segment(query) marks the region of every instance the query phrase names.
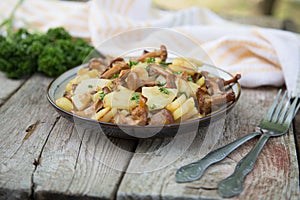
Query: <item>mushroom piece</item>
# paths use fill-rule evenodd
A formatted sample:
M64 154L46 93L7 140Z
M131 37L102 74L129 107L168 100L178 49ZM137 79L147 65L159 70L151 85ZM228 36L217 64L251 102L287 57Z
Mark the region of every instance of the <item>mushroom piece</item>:
M185 71L180 74L180 78L186 81L188 81L188 75L186 71Z
M116 115L114 117L114 123L119 124L125 124L132 125L136 125L136 124L133 119L132 119L130 115L125 115L123 112L119 111L118 111Z
M201 73L205 78L205 84L207 88L208 94L212 96L212 95L216 94L220 94L224 93L223 90L220 89L220 86L219 81L216 81L217 78L209 76L209 73L205 71L201 72Z
M101 73L99 74L101 74L107 70L107 65L106 65L104 60L100 58L94 58L90 60L88 66L89 69L92 70L90 69L95 69Z
M123 58L119 57L116 58L112 60L111 61L108 67L111 68L112 67L114 63L118 62L122 62L125 60Z
M174 123L174 119L172 114L169 110L165 109L163 109L159 111L153 115L152 116L149 121L149 125L162 125Z
M122 112L119 112L115 115L114 120L115 123L120 124L137 125L142 126L146 125L147 121L148 109L146 105L146 103L147 99L141 95L140 98L139 106L138 106L132 110L131 115L126 115Z
M97 99L93 105L94 109L96 113L100 111L103 107L103 101L101 99Z
M211 102L216 105L223 105L225 103L232 102L230 101L235 101L235 93L233 92L228 92L230 93L226 93L221 95L215 95L211 97Z
M141 95L140 96L139 106L135 107L132 112L132 116L131 116L133 120L137 122L137 125L146 125L147 122L148 108L146 104L147 98Z
M128 65L123 58L117 58L115 59L111 62L109 66L110 66L110 68L102 74L101 78L109 79L110 78L115 74L119 73L121 70L126 69L130 69L129 65Z
M227 103L235 101L235 93L233 92L228 92L230 93L225 93L221 95L215 95L210 98L205 99L205 105L206 103L209 108L210 106L209 112L213 112L211 111L216 110L225 105L227 105Z
M102 101L99 97L94 103L93 105L92 105L96 113L100 111L103 107L103 99ZM106 94L111 92L111 90L106 86L102 88L102 91Z
M140 79L137 74L136 72L132 71L128 73L127 78L126 80L128 89L135 91L137 89L143 85L143 84L140 80Z
M228 80L225 80L221 78L214 77L210 77L208 74L208 72L201 72L201 74L205 77L205 81L207 89L208 89L208 93L211 95L218 94L223 94L224 92L224 86L229 85L232 83L236 83L241 77L241 75L239 74L237 74L232 78Z
M149 75L152 76L160 74L161 75L165 77L172 73L170 73L164 69L160 66L156 64L151 64L147 67L149 67Z
M160 50L156 50L151 52L147 52L142 55L142 56L138 58L138 61L140 61L144 62L147 58L158 57L162 60L160 61L166 61L168 53L167 55L167 48L163 45L161 45L160 48Z
M237 81L241 78L241 74L236 74L232 79L226 80L223 79L222 82L223 80L223 85L225 86L230 84L233 83L237 83Z
M154 64L150 64L152 65L149 65L150 70L149 73L151 75L155 74L159 74L165 77L166 79L166 83L165 87L168 88L175 88L177 87L175 82L176 76L173 74L168 72L158 65Z
M212 109L216 108L217 109L225 104L230 102L235 101L235 93L233 92L226 93L220 94L216 94L212 96L210 96L204 93L204 91L199 88L196 93L197 100L198 106L198 110L200 114L205 115L208 113L210 113Z
M204 96L205 94L203 90L200 89L202 88L198 88L197 92L196 93L197 100L198 106L198 110L201 115L205 115L205 113L206 113L208 109L205 104L205 100Z

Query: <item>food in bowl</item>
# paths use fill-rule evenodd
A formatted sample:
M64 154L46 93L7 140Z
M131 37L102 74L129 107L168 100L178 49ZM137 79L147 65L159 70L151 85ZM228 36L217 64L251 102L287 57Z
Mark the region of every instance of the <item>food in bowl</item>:
M56 100L56 105L62 109L80 116L104 122L110 122L116 124L124 124L140 126L172 124L204 117L232 103L236 100L236 96L234 92L230 90L231 85L237 83L241 76L237 74L227 81L206 71L201 71L201 63L192 59L177 57L168 61L168 52L165 46L161 45L160 49L152 51L144 51L140 57L128 58L119 58L109 59L95 58L91 59L86 67L79 69L75 78L69 81L65 88L64 95Z

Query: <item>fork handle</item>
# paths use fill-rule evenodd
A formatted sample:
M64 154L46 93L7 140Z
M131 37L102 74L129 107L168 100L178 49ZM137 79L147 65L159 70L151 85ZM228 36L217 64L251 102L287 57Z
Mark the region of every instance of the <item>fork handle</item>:
M270 135L266 134L263 134L260 138L256 145L253 148L244 158L240 160L236 166L235 170L232 175L221 181L218 185L218 191L221 196L225 198L233 197L234 196L240 194L243 190L243 183L246 176L246 175L250 173L254 167L256 161L260 153L268 139L269 139Z
M190 164L184 166L177 170L175 177L176 178L176 182L180 183L189 182L197 180L201 178L205 170L211 165L222 160L234 150L238 147L256 136L262 134L258 132L254 132L240 138L235 141L215 150L214 150L209 153L203 158L200 160Z

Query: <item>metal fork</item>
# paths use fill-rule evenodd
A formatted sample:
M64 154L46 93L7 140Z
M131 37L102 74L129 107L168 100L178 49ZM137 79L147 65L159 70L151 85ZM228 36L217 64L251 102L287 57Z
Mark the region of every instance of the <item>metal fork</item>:
M205 157L198 161L189 164L182 167L178 169L175 176L176 180L176 182L181 183L194 181L200 179L204 173L207 168L213 164L218 162L222 160L233 151L240 146L249 140L257 136L262 134L260 130L261 129L266 129L264 121L268 121L268 120L274 111L279 100L280 94L281 94L281 90L279 90L278 94L277 94L273 103L269 110L265 115L263 119L258 127L258 131L256 131L238 139L222 147L212 151L205 156Z
M254 132L246 135L224 146L210 152L203 158L202 159L184 166L183 166L177 170L175 177L177 182L179 183L190 182L200 179L203 175L206 169L210 166L226 158L230 153L243 144L249 140L259 135L261 135L261 131L256 131ZM278 101L278 100L280 93L279 91L278 93L273 104L265 115L263 119L267 120L270 114L267 114L274 110L276 101ZM263 128L263 124L262 123L258 126Z
M251 172L259 155L265 144L270 137L279 136L283 135L287 132L292 121L300 106L300 103L298 103L298 95L290 105L290 99L288 99L286 103L284 103L287 95L286 91L279 103L279 98L281 91L279 91L271 107L261 122L258 128L262 133L262 135L257 143L253 148L243 159L239 161L232 175L221 181L218 185L218 190L220 195L225 198L234 196L240 194L243 190L243 183L246 176L248 174Z

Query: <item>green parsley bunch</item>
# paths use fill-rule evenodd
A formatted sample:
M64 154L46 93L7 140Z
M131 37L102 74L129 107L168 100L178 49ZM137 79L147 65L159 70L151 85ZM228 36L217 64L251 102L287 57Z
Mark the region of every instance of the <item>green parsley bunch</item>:
M61 74L67 70L83 63L84 60L95 48L82 38L72 38L69 32L62 27L58 27L50 29L45 33L30 33L28 29L22 28L14 32L12 26L15 11L21 4L24 0L20 0L7 20L6 18L0 25L0 29L5 30L4 34L0 34L0 71L2 71L10 78L21 78L32 74L35 72L41 72L51 77L55 77Z

